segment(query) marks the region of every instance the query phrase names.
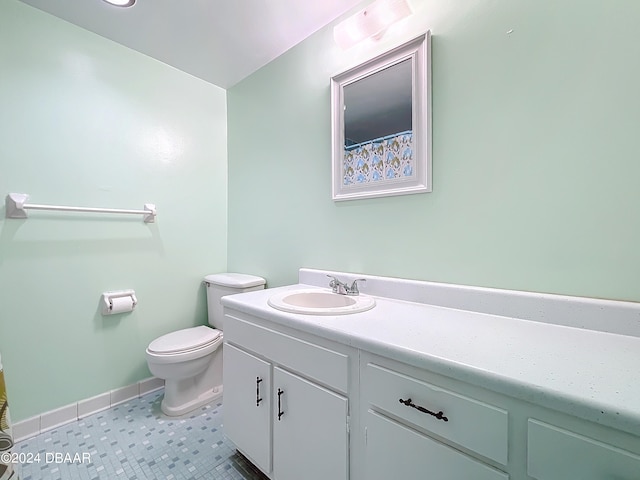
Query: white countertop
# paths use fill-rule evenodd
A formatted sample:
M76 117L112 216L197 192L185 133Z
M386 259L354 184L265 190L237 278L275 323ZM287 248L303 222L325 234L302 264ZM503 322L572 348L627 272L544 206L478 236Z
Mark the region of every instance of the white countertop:
M376 306L371 310L355 314L335 316L320 316L285 313L269 306L266 301L272 295L286 289L313 288L305 284L289 286L224 297L222 302L226 307L257 316L273 322L422 368L497 392L634 434L640 435L640 337L630 336L431 305L376 296Z

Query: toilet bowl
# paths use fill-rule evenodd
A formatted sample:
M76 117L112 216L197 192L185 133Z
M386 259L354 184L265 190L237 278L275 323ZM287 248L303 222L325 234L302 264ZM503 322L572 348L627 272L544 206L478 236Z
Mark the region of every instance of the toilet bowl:
M210 326L199 326L182 329L161 336L151 342L146 350L146 357L149 369L154 376L165 380L165 391L161 406L162 412L169 416L178 416L189 412L220 397L223 392L222 363L223 333L222 334L223 310L219 299L226 295L264 289L265 280L257 276L231 273L207 275L204 280L207 290L208 320Z
M221 357L223 336L221 331L205 326L198 326L177 331L164 335L151 342L146 351L146 355L149 369L154 376L165 379L165 393L161 406L162 411L168 416L176 416L184 414L221 396L222 392L222 363L215 357Z

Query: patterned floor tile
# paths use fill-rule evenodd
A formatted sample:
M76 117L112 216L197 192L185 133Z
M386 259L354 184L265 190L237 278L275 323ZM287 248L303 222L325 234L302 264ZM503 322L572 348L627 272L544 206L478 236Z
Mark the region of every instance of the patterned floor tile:
M14 449L25 462L17 467L21 480L107 480L116 479L139 480L266 480L265 476L235 450L235 446L225 437L222 430L223 408L221 400L200 408L185 416L168 418L160 412L160 404L163 392L160 390L47 432L18 443Z

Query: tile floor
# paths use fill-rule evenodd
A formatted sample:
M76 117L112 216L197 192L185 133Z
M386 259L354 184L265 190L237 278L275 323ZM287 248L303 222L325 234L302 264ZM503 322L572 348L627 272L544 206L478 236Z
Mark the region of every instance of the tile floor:
M139 480L205 480L266 480L265 476L259 473L246 459L236 452L234 445L224 436L222 429L222 401L214 402L182 417L169 418L160 413L160 402L164 391L160 390L47 432L18 443L13 449L25 462L17 468L21 480L112 480L116 479Z

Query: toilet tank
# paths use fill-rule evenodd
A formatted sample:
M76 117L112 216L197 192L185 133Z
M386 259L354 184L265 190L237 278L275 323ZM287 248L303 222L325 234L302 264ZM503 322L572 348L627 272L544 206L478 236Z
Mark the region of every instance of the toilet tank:
M237 273L220 273L205 276L204 281L207 291L208 322L212 327L223 330L223 309L220 300L223 296L254 291L263 289L266 283L265 279L257 276Z

